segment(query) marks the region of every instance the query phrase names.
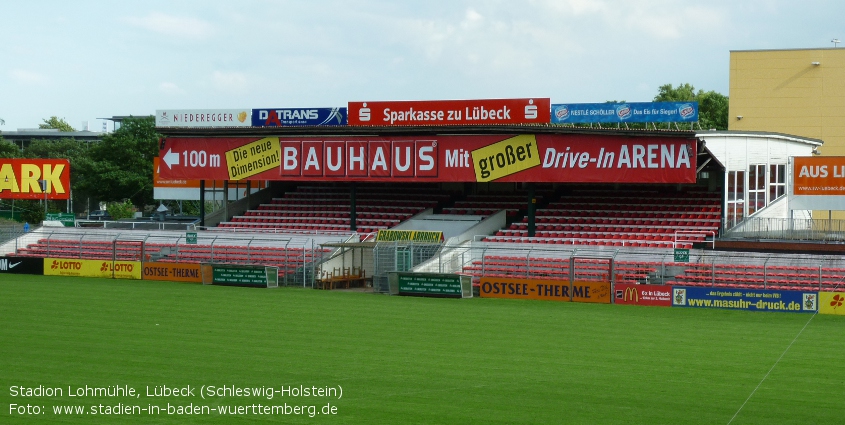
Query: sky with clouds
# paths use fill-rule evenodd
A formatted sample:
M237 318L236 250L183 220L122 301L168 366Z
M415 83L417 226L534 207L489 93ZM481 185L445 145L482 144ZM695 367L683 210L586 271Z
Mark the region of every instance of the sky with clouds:
M729 50L833 47L832 38L845 39L845 2L838 0L708 0L525 0L297 1L227 0L176 1L33 0L3 3L0 30L0 116L5 122L0 131L36 127L45 118L56 115L79 129L86 121L92 131L102 131L102 118L117 115L153 115L156 109L187 109L345 106L348 101L549 97L553 103L602 102L609 100L651 101L660 85L685 83L729 95Z

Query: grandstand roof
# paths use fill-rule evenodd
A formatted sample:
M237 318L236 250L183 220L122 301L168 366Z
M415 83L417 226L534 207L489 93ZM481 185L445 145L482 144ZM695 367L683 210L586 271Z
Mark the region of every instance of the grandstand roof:
M700 131L695 133L696 137L744 137L748 136L753 137L766 137L774 139L778 139L806 144L816 147L821 146L824 142L823 140L774 132L752 131L744 131L713 130L709 131Z

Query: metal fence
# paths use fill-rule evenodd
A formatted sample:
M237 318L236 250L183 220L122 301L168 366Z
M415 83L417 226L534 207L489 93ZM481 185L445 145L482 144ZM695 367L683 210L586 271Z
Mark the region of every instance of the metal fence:
M824 282L826 286L845 283L845 257L838 255L752 253L721 251L709 249L690 249L688 260L683 262L676 261L674 249L644 249L640 248L536 246L531 244L513 244L474 242L457 247L445 248L427 254L428 258L415 264L414 271L433 273L461 273L477 277L490 273L505 273L514 278L531 278L549 279L549 264L566 265L565 261L575 257L605 258L613 260L621 274L627 268L630 272L626 280L635 275L639 284L683 284L677 280L692 269L698 274L704 270L708 273L706 281L713 284L724 283L724 279L719 279L722 274L737 270L736 275L742 274L741 270L752 269L759 277L759 284L765 287L772 285L777 286L778 279L790 270L801 270L786 277L791 279L798 275L803 282ZM393 258L401 256L391 246L380 247L378 268L380 274L389 272L392 266L401 272ZM503 260L512 265L507 271L502 272L500 266ZM409 251L428 248L409 245L402 248Z
M689 262L677 262L672 249L494 243L475 241L452 246L441 244L402 242L378 242L373 248L373 292L389 292L387 276L390 272L412 271L434 273L459 273L478 277L495 268L503 258L516 265L504 273L520 278L549 278L548 264L566 264L562 261L577 257L611 258L616 265L648 269L647 273L637 273L639 283L663 284L673 282L696 266L710 271L714 286L721 270L754 269L762 278L762 284L767 285L789 269L800 270L801 280L831 283L831 279L845 280L845 256L835 255L751 253L718 251L710 249L689 249ZM293 235L198 231L195 243L188 243L185 232L149 232L64 228L59 230L41 229L24 234L18 229L0 228L0 234L14 239L3 244L6 253L50 257L108 259L139 261L174 261L264 265L279 267L280 285L313 287L321 263L333 253L332 249L323 248L322 244L343 242L348 235L316 237Z
M317 265L332 250L324 249L319 244L326 242L338 242L342 239L328 237L321 239L291 235L232 233L196 231L196 239L188 240L186 232L148 232L128 230L121 232L93 229L63 228L55 231L42 229L24 235L6 243L14 245L7 252L28 256L91 259L101 259L148 262L157 261L174 262L246 264L279 267L280 284L290 286L303 286L314 281Z
M723 237L732 238L771 239L786 240L845 241L845 220L833 219L800 219L778 218L752 218L745 220L726 232Z
M391 242L378 242L373 249L373 261L374 265L373 278L373 291L379 293L389 293L388 273L410 271L434 257L442 248L444 244L436 243L418 243L403 241L395 241Z
M0 226L0 244L1 244L19 237L24 234L24 230L22 225L8 225L6 226Z
M97 228L113 230L143 230L147 231L162 230L196 230L196 223L178 222L142 221L106 221L84 220L76 220L75 226L82 228Z

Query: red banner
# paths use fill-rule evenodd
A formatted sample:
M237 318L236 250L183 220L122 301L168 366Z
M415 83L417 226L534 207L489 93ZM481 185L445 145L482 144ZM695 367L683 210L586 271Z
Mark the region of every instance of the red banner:
M381 137L224 138L167 138L161 151L160 176L165 179L327 181L490 182L661 183L695 183L696 145L695 140L676 137L645 137L637 138L605 135L566 135L526 134L522 135L490 135Z
M845 195L845 157L822 157L794 157L793 182L793 194L798 195L839 196Z
M68 200L70 195L70 165L68 159L0 159L0 199L45 199L45 194L40 183L42 179L46 184L46 199L55 200Z
M429 126L462 125L531 124L543 123L547 125L550 121L550 110L551 106L549 98L526 98L520 99L441 100L423 101L382 101L348 102L348 126Z
M672 287L664 285L649 285L627 284L614 284L615 304L626 304L656 306L664 306L668 307L672 305Z

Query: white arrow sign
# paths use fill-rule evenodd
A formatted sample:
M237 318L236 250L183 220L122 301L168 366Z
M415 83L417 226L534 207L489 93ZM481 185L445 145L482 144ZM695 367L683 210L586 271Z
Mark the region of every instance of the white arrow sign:
M177 153L173 153L171 149L168 149L168 152L164 155L163 159L166 165L170 168L174 165L179 165L179 154Z

